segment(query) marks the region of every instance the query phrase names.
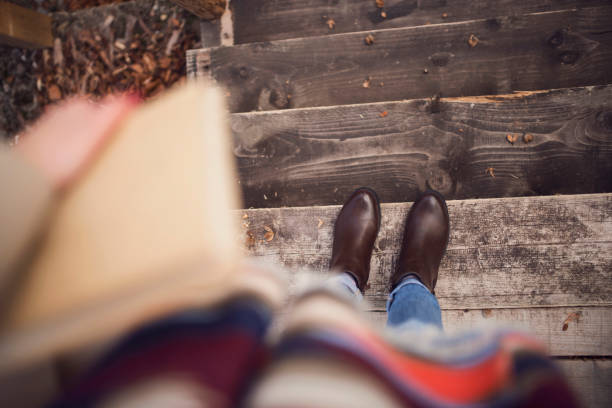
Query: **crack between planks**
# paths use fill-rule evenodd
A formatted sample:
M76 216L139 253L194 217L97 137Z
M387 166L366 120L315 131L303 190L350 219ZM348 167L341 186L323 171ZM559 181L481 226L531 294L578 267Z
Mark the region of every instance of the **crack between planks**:
M321 111L350 108L374 106L397 105L420 101L430 101L430 98L417 98L413 99L406 99L350 104L320 106L302 107L287 109L279 109L262 111L240 112L231 113L231 116L244 117L272 114L281 114L291 112ZM457 97L440 98L440 103L471 103L483 105L498 104L511 101L515 101L521 97L515 97L515 93L499 94ZM529 91L517 91L522 96L526 96L538 94L543 95L548 95L560 92L578 91L591 92L595 88L592 86L579 87L557 88ZM606 92L612 90L612 84L602 85ZM189 50L186 52L207 52L210 48L199 50ZM503 100L493 100L496 98Z
M564 308L579 309L610 308L612 305L612 301L599 304L592 304L588 305L580 304L547 305L528 305L506 306L493 306L495 305L484 307L465 307L461 308L455 307L441 307L441 310L450 311L470 311L493 310L505 310L528 309L560 309ZM386 309L378 307L364 309L367 312L386 312ZM508 294L503 296L509 296ZM366 299L367 301L367 294Z

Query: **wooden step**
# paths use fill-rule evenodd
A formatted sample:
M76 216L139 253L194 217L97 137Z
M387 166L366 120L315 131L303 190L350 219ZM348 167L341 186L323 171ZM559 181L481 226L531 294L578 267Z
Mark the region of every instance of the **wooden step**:
M383 202L413 201L426 188L437 189L449 199L612 192L612 85L484 97L445 98L438 101L424 100L236 114L231 117L235 149L246 208L341 204L356 187L369 186L375 189ZM507 134L518 136L513 145L507 141ZM534 139L526 145L523 138L530 134Z
M285 0L281 2L266 0L231 0L231 9L234 22L234 43L246 43L315 36L370 30L413 26L492 18L503 15L517 15L530 13L556 11L578 7L602 5L610 4L605 0L539 0L527 1L505 0L454 0L450 2L443 0L384 0L384 8L378 8L374 0L337 0L333 2L326 0ZM331 30L327 22L330 18L334 23ZM386 18L380 15L384 11Z
M451 224L451 237L449 247L442 263L436 291L441 307L445 330L451 331L469 328L484 322L516 325L528 329L547 346L585 407L607 407L612 396L609 385L612 380L612 346L609 340L612 336L612 194L581 195L453 201L448 202ZM329 263L334 222L340 206L244 210L237 213L242 222L245 245L251 255L265 262L290 267L292 282L306 269L325 275ZM386 319L384 306L388 292L388 281L398 256L403 223L411 203L382 204L382 221L371 264L370 286L365 294L369 304L369 317L382 326Z
M428 97L439 94L445 97L508 93L517 90L533 90L612 83L612 34L609 23L612 19L612 6L529 14L521 16L424 26L373 31L374 43L367 46L364 41L367 32L344 34L188 51L188 69L191 75L209 75L227 88L229 107L232 112L338 105Z
M495 309L499 308L607 306L612 304L612 194L603 194L468 200L448 202L451 219L451 238L447 254L442 264L436 292L443 309ZM253 234L251 253L270 261L290 267L306 267L319 271L327 270L331 252L333 222L341 206L322 206L243 210L247 216L243 225L246 235ZM365 293L375 310L383 310L388 290L388 279L397 259L402 233L402 225L411 203L382 204L383 221L372 259L372 271L369 288ZM264 237L267 227L273 231L274 238L268 242Z
M591 306L575 306L571 307L532 307L475 309L471 308L463 309L442 309L442 319L445 330L451 332L490 323L508 324L526 329L547 345L550 354L554 356L567 357L612 356L612 345L608 337L612 334L612 308L608 306L595 307ZM370 318L377 324L383 327L386 323L387 313L381 310L369 311Z
M608 359L592 359L576 359L558 360L557 363L565 374L570 384L574 389L580 400L584 408L604 408L609 407L612 400L612 373L612 360Z

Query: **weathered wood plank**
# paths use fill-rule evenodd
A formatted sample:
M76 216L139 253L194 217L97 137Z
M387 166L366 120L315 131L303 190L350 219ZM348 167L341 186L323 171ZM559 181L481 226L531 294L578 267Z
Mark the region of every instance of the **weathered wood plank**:
M558 360L557 363L565 374L570 384L574 389L585 408L601 408L610 407L612 400L612 368L612 360L606 359L573 359L571 360Z
M0 43L18 47L25 47L36 48L51 47L53 44L53 37L51 29L51 17L49 16L2 0L0 3Z
M554 356L612 356L612 307L554 307L550 308L532 307L528 308L466 309L462 310L452 309L446 309L441 312L445 331L450 332L467 329L490 323L505 324L523 328L528 330L548 347L549 353ZM376 324L382 326L386 324L387 314L383 311L371 311L367 314Z
M442 309L485 309L554 306L563 307L612 305L612 194L561 196L453 201L448 202L451 221L451 235L449 247L442 263L436 293ZM256 209L239 212L248 216L243 220L244 238L251 255L273 263L293 268L307 268L322 272L327 270L331 253L333 226L339 206L270 209ZM383 204L381 229L372 255L370 285L365 294L375 310L383 310L388 290L388 282L398 256L405 218L410 203ZM264 227L271 229L275 235L270 241L266 240Z
M222 16L226 6L226 0L170 0L172 1L182 7L183 7L204 20L214 20Z
M213 47L221 45L221 25L218 20L211 21L202 20L200 23L200 42L203 47ZM189 72L195 72L192 68Z
M444 23L502 16L551 11L588 6L610 4L605 0L538 0L526 1L504 0L420 0L385 0L385 7L379 10L374 0L299 0L270 1L266 0L231 0L231 7L234 15L236 43L256 42L370 30ZM331 30L326 22L332 18L335 24ZM381 11L386 12L386 18L381 17Z
M254 208L341 204L354 188L366 185L375 189L383 202L413 201L427 187L441 191L448 199L612 192L612 85L490 97L443 98L432 107L431 101L424 100L237 114L231 116L234 142L245 206ZM505 139L508 134L519 135L513 146ZM523 137L527 133L534 137L529 144L524 144ZM495 178L488 171L492 167Z
M551 12L430 26L372 31L376 42L369 46L364 43L365 33L358 33L222 47L187 52L190 59L197 59L198 54L208 54L211 62L208 73L227 89L230 111L235 112L349 104L427 97L437 94L447 97L467 95L502 94L517 90L530 90L605 84L612 82L612 35L609 23L612 19L612 7L593 7L582 9ZM467 42L473 34L479 41L473 48ZM368 89L362 85L368 77L370 81Z

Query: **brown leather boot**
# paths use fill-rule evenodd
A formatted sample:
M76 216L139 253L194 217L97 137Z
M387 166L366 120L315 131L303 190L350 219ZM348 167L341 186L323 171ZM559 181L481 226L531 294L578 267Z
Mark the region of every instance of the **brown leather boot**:
M363 187L354 191L342 208L335 222L332 256L329 269L341 272L348 272L356 279L358 288L363 292L366 286L369 275L371 254L380 226L381 213L379 200L375 192L368 188Z
M435 191L427 191L415 202L411 208L406 221L402 246L396 270L391 277L391 286L392 290L406 275L413 273L418 276L423 284L433 293L437 280L439 266L449 240L449 216L445 201L441 194Z

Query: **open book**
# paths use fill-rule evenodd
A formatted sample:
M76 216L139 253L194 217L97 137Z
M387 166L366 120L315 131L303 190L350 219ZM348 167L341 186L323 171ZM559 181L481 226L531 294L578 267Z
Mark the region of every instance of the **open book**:
M109 144L84 176L61 201L51 221L48 232L25 274L6 316L0 339L0 371L82 345L114 336L143 322L183 308L209 304L226 295L233 285L241 252L236 239L236 214L229 210L239 208L238 185L233 161L227 114L220 90L200 83L191 83L177 88L138 109L121 124Z

